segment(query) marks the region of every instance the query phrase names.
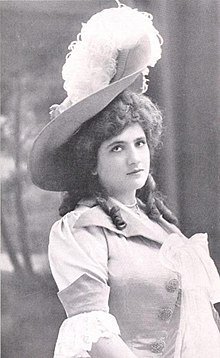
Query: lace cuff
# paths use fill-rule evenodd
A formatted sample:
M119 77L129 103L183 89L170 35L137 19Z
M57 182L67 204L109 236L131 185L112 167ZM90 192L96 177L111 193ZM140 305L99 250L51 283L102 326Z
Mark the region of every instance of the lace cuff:
M108 338L115 334L119 336L120 331L117 323L115 317L108 313L101 311L93 311L91 312L83 313L66 319L61 326L59 332L54 354L54 358L79 358L90 357L87 352L91 350L92 344L97 342L101 337Z

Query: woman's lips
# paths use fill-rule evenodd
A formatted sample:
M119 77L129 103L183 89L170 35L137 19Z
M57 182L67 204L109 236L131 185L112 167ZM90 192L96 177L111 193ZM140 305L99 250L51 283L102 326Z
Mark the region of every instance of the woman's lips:
M136 169L131 172L127 173L127 175L133 175L138 174L144 171L144 169Z

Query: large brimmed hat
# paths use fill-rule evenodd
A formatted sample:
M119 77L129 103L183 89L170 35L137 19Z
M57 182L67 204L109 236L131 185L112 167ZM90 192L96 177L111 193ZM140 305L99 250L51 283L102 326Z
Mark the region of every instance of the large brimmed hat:
M67 97L61 105L52 106L52 120L42 130L34 142L30 156L30 169L32 181L42 189L54 191L71 191L77 184L74 180L74 171L68 158L69 154L66 144L71 137L80 130L81 125L103 110L115 97L128 88L138 93L147 91L147 85L143 78L149 71L148 66L153 67L161 56L162 39L152 22L152 16L147 13L138 12L138 10L119 4L118 8L106 9L92 16L90 20L82 26L81 32L76 39L70 46L71 51L67 56L62 73L64 81L64 88L67 93Z

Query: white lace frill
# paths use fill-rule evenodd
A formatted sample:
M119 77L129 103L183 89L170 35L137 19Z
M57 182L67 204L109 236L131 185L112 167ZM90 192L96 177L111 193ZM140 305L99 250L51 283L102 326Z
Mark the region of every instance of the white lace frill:
M171 234L169 238L163 244L160 251L162 263L171 270L178 272L181 276L181 286L182 292L181 309L180 326L177 338L174 358L216 358L220 357L220 333L215 319L213 313L214 309L213 304L220 301L220 279L214 263L209 255L207 234L195 234L189 239L177 234Z
M109 338L113 335L119 335L120 331L117 323L115 317L108 313L100 311L91 311L93 312L84 313L68 318L63 322L60 328L54 354L54 358L83 358L90 357L87 352L91 350L92 344L97 342L101 337L105 338Z

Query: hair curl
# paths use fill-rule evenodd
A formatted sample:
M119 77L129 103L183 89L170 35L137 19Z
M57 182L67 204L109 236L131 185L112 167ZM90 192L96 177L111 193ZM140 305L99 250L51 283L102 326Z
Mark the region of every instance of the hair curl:
M97 157L99 148L104 141L118 135L128 126L134 123L139 123L145 133L150 152L150 157L152 158L157 148L161 142L162 126L162 116L157 106L147 97L143 95L139 95L130 91L126 90L114 99L106 108L91 119L83 124L77 134L75 134L69 142L69 153L74 152L74 156L72 159L73 167L75 170L74 176L78 175L77 182L81 184L75 190L65 193L59 211L61 216L74 209L78 202L83 198L95 197L97 202L102 208L112 219L117 228L122 229L127 225L123 221L118 208L112 209L107 207L107 194L99 182L98 177L92 174L97 165ZM164 204L160 193L156 192L156 185L151 172L147 181L143 188L137 191L137 195L143 203L143 209L150 218L157 220L161 215L170 222L177 223L176 219L169 209Z

